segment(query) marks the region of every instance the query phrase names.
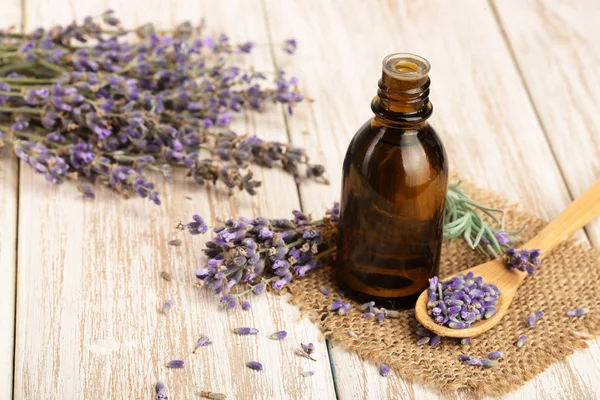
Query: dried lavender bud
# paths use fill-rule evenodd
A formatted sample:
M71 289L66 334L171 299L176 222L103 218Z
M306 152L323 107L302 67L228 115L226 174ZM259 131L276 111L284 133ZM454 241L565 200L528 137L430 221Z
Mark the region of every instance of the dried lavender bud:
M182 245L182 241L179 239L173 239L175 240L170 240L168 243L169 245L178 247Z
M301 357L309 359L313 361L317 361L315 359L311 357L311 355L307 353L302 349L296 349L295 352L295 354Z
M165 385L160 381L158 381L155 386L156 395L155 398L157 400L168 400L168 394Z
M194 354L199 347L207 346L212 344L211 340L206 336L202 336L198 341L194 350L193 352Z
M531 328L533 328L536 324L539 319L543 317L544 313L541 311L537 311L532 313L527 316L527 326Z
M273 340L280 340L284 339L287 335L287 332L285 331L279 331L270 335L269 338Z
M441 337L436 335L431 338L430 343L431 346L436 346L440 343L441 339Z
M482 366L488 368L492 368L496 366L497 362L492 360L486 359L481 359L480 362Z
M497 360L503 358L503 354L501 352L497 351L493 351L488 354L488 358L492 360Z
M259 371L263 370L263 366L260 362L254 361L250 361L246 364L248 368Z
M246 300L242 302L242 309L247 311L251 309L251 303L248 301Z
M474 366L482 366L482 360L474 358L470 358L465 362L469 365Z
M356 333L351 330L348 330L347 332L348 336L355 338L359 337L358 336Z
M375 316L376 315L372 312L366 312L368 313L363 313L363 318L371 318Z
M331 295L330 294L330 291L326 288L325 287L321 287L320 289L321 293L322 293L327 296Z
M533 276L537 273L535 267L541 263L541 249L527 250L518 250L514 248L508 248L505 253L505 265L511 271L515 269L519 270L523 272L527 272L529 276Z
M400 318L401 316L401 312L393 310L386 310L386 314L385 312L386 317L392 318L393 319Z
M349 310L351 306L351 303L344 303L338 310L338 314L341 315L346 315Z
M313 353L315 349L313 343L308 343L307 345L303 344L301 344L302 350L309 355L313 354Z
M382 377L386 377L389 375L390 371L389 366L386 364L383 363L380 365L379 372Z
M225 394L213 392L205 391L201 391L200 394L201 397L213 400L224 400L228 397Z
M588 313L590 309L586 308L577 308L572 310L567 311L566 315L570 317L575 317L582 316Z
M161 309L161 313L165 314L169 312L173 305L173 301L172 300L168 300L162 305Z
M167 368L175 368L173 369L179 368L183 368L185 363L183 360L170 360L166 365Z
M382 324L385 318L385 314L382 313L377 316L377 320L379 324Z
M342 300L338 298L333 303L328 306L328 310L331 311L338 311L343 305L343 304Z
M429 295L427 305L428 313L436 323L455 329L466 329L473 323L484 318L491 318L496 312L499 291L496 285L485 283L482 277L476 277L470 272L453 278L446 282L442 282L436 277L430 279L428 291Z
M314 371L306 371L301 373L301 375L304 377L310 377L314 375Z
M516 343L516 347L520 348L524 345L526 340L526 336L525 335L521 335Z
M432 332L428 330L421 325L419 325L416 331L416 334L421 337L428 337L432 336Z
M472 340L472 338L462 338L461 340L461 344L464 345L470 344Z
M370 301L370 302L365 303L361 305L361 309L362 311L369 310L375 306L375 302L374 301Z
M463 361L468 361L472 359L473 358L469 355L464 354L460 354L459 356L459 360L465 362Z
M166 272L167 271L162 271L161 274L161 278L165 280L166 281L171 281L171 277L170 273Z
M429 343L431 339L431 338L426 336L421 338L417 341L417 345L423 345Z
M258 329L254 328L244 327L239 327L241 328L236 328L232 331L235 333L239 335L254 335L258 333L259 332Z

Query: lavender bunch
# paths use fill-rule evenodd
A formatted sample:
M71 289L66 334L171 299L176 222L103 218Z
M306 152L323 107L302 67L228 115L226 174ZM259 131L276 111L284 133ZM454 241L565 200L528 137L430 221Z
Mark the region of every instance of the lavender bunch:
M158 194L146 175L147 171L157 171L168 179L171 167L183 168L197 184L222 182L230 191L237 188L253 195L260 183L254 179L249 166L278 167L289 173L298 181L309 178L325 181L323 166L311 164L304 150L284 143L265 141L254 135L239 135L227 128L235 116L244 111L262 112L269 104L284 104L291 114L295 105L304 99L297 88L298 79L278 70L269 84L266 73L235 65L240 55L250 53L255 46L252 42L233 44L225 34L216 36L203 35L203 25L194 28L188 21L179 25L173 31L160 33L149 23L131 31L124 28L111 10L97 17L86 17L82 24L74 23L45 30L41 28L26 34L0 30L0 146L10 145L17 156L52 183L75 182L86 197L94 198L93 184L102 184L127 196L136 194L160 204ZM296 42L288 39L282 49L291 54L295 49ZM133 32L139 40L131 42L125 37Z
M335 249L335 243L339 218L339 206L337 202L331 209L327 210L325 217L314 222L311 217L299 211L293 211L294 219L269 219L262 217L251 219L246 218L230 219L213 228L214 237L206 243L205 254L208 258L207 267L196 270L196 277L205 285L221 296L221 302L231 309L237 306L239 297L248 293L259 295L265 291L268 285L275 290L281 290L295 278L303 276L308 272L319 267L322 259L332 254ZM208 227L200 216L195 215L192 222L185 225L181 224L179 229L187 229L190 234L195 235L207 232ZM243 291L236 289L242 283L250 287Z
M467 242L472 249L476 249L486 256L495 258L502 254L509 248L509 244L521 241L517 236L527 227L524 227L518 231L504 231L504 210L486 207L470 199L459 187L461 182L457 183L448 185L444 219L444 239L452 240L461 237ZM485 215L492 219L496 226L491 225L482 217Z
M517 269L520 271L525 272L530 276L534 276L536 273L535 267L541 264L541 253L540 249L526 250L528 249L518 250L511 247L506 251L505 258L505 264L510 271Z

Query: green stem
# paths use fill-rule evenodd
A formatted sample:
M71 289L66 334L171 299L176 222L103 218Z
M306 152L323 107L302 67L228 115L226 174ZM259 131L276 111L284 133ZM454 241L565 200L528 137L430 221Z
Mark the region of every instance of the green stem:
M317 259L317 260L327 256L335 251L336 251L337 247L335 246L332 247L325 251L316 255L314 258Z
M37 108L26 108L4 107L0 107L0 112L9 112L27 114L39 114L44 110Z
M1 77L0 80L1 82L10 83L20 84L37 83L56 83L56 80L50 79L27 78L15 78Z
M47 61L42 58L38 58L37 61L39 64L43 66L60 74L67 72L66 70L54 64Z

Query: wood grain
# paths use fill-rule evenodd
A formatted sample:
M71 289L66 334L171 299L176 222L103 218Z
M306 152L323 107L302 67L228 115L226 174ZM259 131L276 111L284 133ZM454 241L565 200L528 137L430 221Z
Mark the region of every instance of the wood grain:
M598 109L600 102L600 72L597 67L600 62L600 28L597 22L600 17L600 9L596 0L584 0L573 2L555 0L545 1L537 0L515 1L510 0L494 2L508 40L514 51L518 65L545 130L548 139L573 197L577 197L600 177L600 116ZM600 220L588 225L589 238L596 247L600 247Z
M164 205L159 207L140 199L124 201L102 190L95 202L84 202L72 188L49 186L24 167L21 174L21 197L17 328L15 397L33 399L84 398L97 399L105 397L131 399L153 398L153 383L158 379L165 381L172 399L197 398L201 389L222 392L235 399L335 398L333 382L325 343L318 343L321 333L309 321L299 320L299 311L278 296L265 296L254 300L252 311L223 311L213 293L194 288L193 270L206 261L201 252L203 239L183 237L184 245L178 249L167 245L173 226L197 213L214 221L217 217L266 215L277 216L299 207L297 192L293 179L281 172L255 169L264 186L257 197L246 195L230 197L222 190L200 188L177 175L173 185L166 185L157 177ZM106 7L114 8L128 25L153 20L164 29L185 18L197 21L205 15L210 32L226 30L233 40L267 41L263 14L258 2L205 1L201 2L145 1L100 4L74 1L66 8L57 8L54 1L27 1L28 27L66 21L102 11ZM278 111L259 116L249 115L234 128L240 133L259 133L262 137L287 141L284 120ZM315 342L317 363L298 357L294 352L301 342ZM269 48L262 46L251 59L258 69L271 68ZM242 337L231 334L233 328L252 325L261 331L258 336ZM196 341L204 333L215 343L190 356ZM182 370L167 370L163 364L174 358L185 359L188 365ZM282 328L290 333L282 342L269 340L268 335ZM172 299L175 305L167 316L156 311L166 299ZM261 372L251 371L244 364L251 360L261 361L266 369ZM172 273L172 282L166 282L159 277L162 270ZM315 377L303 378L300 373L307 370L315 370Z
M333 184L329 191L316 186L302 186L301 195L304 208L317 214L339 196L341 166L346 146L354 133L370 115L369 102L376 93L376 83L381 73L379 60L391 52L404 51L423 55L432 62L432 99L435 111L432 120L446 146L452 168L476 183L502 193L511 200L518 201L541 217L550 219L558 214L571 200L554 159L491 10L485 3L472 1L446 2L368 2L346 1L343 5L333 2L290 2L265 0L271 30L275 38L291 28L300 45L295 62L303 67L298 72L303 90L317 101L309 106L301 106L288 124L293 142L312 149L318 159L325 160ZM332 356L335 366L338 392L341 398L437 398L440 394L406 382L395 376L384 379L378 376L375 365L365 365L354 355L334 346ZM558 364L507 398L583 398L580 394L591 393L590 380L580 389L586 366L574 372L566 364ZM440 397L478 397L470 393L443 393ZM561 387L561 392L546 391L545 386ZM586 239L579 231L578 238Z
M0 149L0 227L0 278L0 329L0 399L9 399L12 395L13 376L14 344L15 296L16 286L16 272L17 264L16 259L17 229L18 189L18 162L8 148ZM20 0L8 0L3 2L0 14L0 26L4 29L9 26L14 25L19 31L21 20Z

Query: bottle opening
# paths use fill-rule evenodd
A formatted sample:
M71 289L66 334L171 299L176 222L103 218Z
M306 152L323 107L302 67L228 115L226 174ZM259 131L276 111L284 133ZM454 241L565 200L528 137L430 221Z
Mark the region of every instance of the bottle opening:
M431 67L429 62L425 59L416 55L408 53L395 53L397 54L392 54L384 58L383 63L383 71L388 75L394 78L404 80L414 80L421 79L427 76Z

